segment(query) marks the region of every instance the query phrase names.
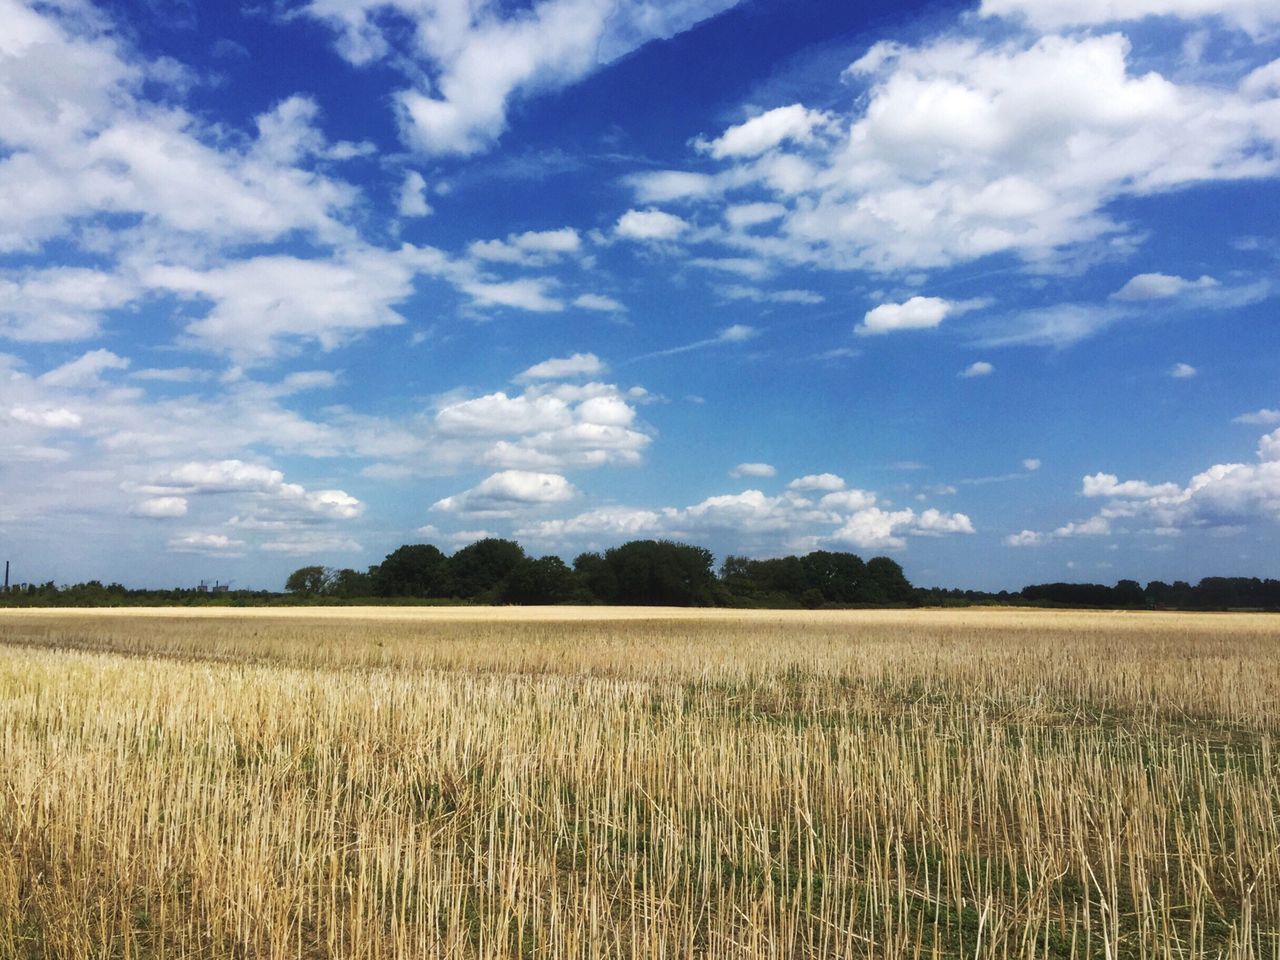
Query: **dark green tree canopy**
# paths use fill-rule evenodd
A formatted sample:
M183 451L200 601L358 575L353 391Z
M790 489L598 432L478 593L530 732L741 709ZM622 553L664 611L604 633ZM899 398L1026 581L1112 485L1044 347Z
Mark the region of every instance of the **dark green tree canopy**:
M438 548L429 544L403 545L386 557L371 573L374 595L385 597L401 596L427 598L446 596L447 578L447 558Z
M670 541L636 540L608 550L603 557L613 571L617 585L616 602L625 604L654 605L702 606L714 605L716 596L716 582L712 569L713 556L708 549Z
M494 600L499 598L500 590L506 578L525 557L523 549L517 542L496 538L486 538L471 544L456 552L448 561L450 592L453 596Z
M521 559L507 576L502 598L506 602L520 604L552 604L567 603L580 598L578 581L573 571L558 556L547 556L538 559L528 558Z
M320 595L327 592L334 578L334 572L320 565L310 565L298 569L291 573L286 582L286 591L297 594Z

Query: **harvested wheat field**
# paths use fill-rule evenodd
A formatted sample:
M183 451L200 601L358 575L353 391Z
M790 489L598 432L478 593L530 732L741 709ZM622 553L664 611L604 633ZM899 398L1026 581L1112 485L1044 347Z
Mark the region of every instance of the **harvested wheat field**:
M828 613L352 608L310 611L4 611L0 620L0 958L802 958L879 957L1278 958L1280 945L1280 620L1260 615L1100 614L1001 611Z

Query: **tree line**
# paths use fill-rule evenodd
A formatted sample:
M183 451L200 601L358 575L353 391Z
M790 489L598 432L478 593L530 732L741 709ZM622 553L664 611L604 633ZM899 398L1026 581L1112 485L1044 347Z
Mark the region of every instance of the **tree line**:
M743 606L813 608L828 606L909 606L918 603L916 592L896 562L884 556L865 561L851 553L815 551L805 556L760 560L729 556L716 574L710 549L666 540L634 540L604 551L580 553L570 566L557 556L531 557L514 541L488 537L460 549L449 557L433 544L403 545L366 571L309 566L293 571L285 585L292 595L350 600L366 597L489 603L538 604L580 603L679 606Z
M197 588L135 589L96 580L72 585L22 584L0 593L0 606L233 605L387 603L602 604L792 608L959 606L990 604L1110 609L1251 610L1280 611L1280 580L1239 577L1206 577L1197 583L1121 580L1113 586L1087 583L1032 584L1017 591L995 592L912 586L898 563L884 556L864 560L853 553L819 550L800 556L757 559L731 555L714 571L712 552L699 546L664 540L634 540L603 551L579 553L570 566L557 556L531 557L514 541L487 537L448 555L432 544L405 544L365 570L307 565L288 575L285 594L264 590L233 590L213 594Z

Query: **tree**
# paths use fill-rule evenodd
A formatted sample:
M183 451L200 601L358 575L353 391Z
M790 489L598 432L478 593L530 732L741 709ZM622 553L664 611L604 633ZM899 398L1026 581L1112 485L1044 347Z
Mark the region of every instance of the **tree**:
M669 541L637 540L608 550L604 556L617 578L617 602L648 605L710 606L714 604L717 584L711 568L713 559L711 552L705 548Z
M335 572L328 591L334 596L345 599L362 598L374 596L373 579L369 572L363 572L348 568L344 568Z
M386 557L371 575L374 595L385 597L405 596L425 598L446 596L447 579L446 557L438 548L429 544L402 545Z
M333 582L333 571L319 565L313 565L300 568L289 575L285 586L287 591L292 593L312 596L324 594Z
M520 604L553 604L570 602L577 592L578 584L574 572L556 555L535 559L527 557L519 561L506 578L502 598L508 602Z
M451 594L462 598L497 599L506 578L525 557L523 549L517 542L496 538L487 538L476 542L456 552L448 561L448 574Z
M581 584L594 600L607 604L615 603L618 595L618 582L612 566L599 552L584 552L575 558L573 568Z
M863 601L867 578L867 566L859 556L847 552L813 551L801 559L809 586L820 591L825 602L837 605L849 605Z
M897 562L887 557L875 557L866 563L867 578L869 589L867 594L874 594L874 598L871 602L894 605L914 605L918 602L915 591Z

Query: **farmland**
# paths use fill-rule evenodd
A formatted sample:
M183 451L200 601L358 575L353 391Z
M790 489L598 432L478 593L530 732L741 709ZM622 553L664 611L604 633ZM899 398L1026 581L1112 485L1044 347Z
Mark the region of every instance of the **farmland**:
M6 611L0 615L0 958L515 958L943 957L1280 958L1280 622L1266 615L1126 614L1009 611L709 612L625 608Z

